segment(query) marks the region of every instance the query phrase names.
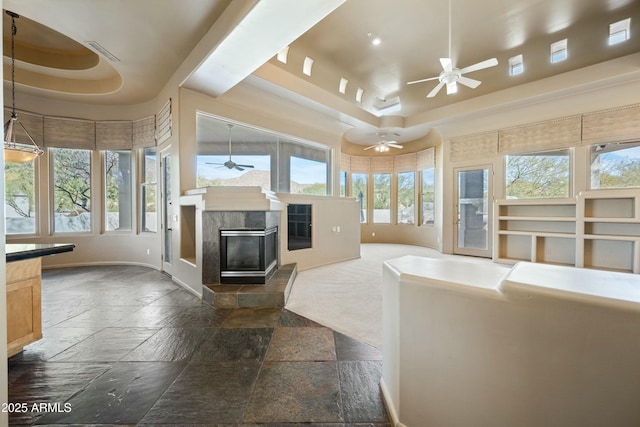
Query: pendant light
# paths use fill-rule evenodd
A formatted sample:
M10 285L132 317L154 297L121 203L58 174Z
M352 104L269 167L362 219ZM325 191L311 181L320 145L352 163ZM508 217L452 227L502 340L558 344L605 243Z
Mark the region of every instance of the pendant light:
M11 72L12 94L12 107L11 116L4 126L4 156L5 162L10 162L23 163L32 161L43 153L24 126L18 119L15 109L15 37L17 30L15 23L15 19L20 17L16 13L9 11L5 11L11 18L12 22L11 33ZM20 126L28 138L31 144L19 143L15 141L15 130L16 124Z

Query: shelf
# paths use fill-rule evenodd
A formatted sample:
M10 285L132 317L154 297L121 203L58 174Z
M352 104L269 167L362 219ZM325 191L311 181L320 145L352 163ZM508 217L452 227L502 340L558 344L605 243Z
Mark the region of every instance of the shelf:
M500 235L517 235L539 237L547 237L568 238L574 238L577 236L572 233L541 232L521 231L503 230L499 230L498 233Z
M502 220L506 220L529 221L538 221L559 222L576 222L576 217L536 217L514 216L501 216L497 219Z
M584 214L585 218L607 218L632 219L636 216L634 215L635 207L635 197L609 197L607 198L585 198L584 203Z
M596 240L607 240L624 241L631 242L640 241L640 236L613 235L595 234L585 234L583 239Z
M497 216L494 220L494 259L498 262L514 263L522 260L542 263L617 271L640 273L640 191L625 189L623 190L600 190L581 193L576 199L542 200L501 200L496 202L496 211Z
M610 223L633 224L640 224L640 218L612 217L585 217L583 222L595 222Z

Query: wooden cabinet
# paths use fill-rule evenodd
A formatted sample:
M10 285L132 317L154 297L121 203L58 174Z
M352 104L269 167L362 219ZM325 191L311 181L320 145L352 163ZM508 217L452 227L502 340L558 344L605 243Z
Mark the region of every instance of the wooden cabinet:
M514 263L521 260L636 273L640 273L640 190L603 190L584 192L574 199L502 200L497 201L494 222L494 261L504 263Z
M7 348L9 357L20 352L24 346L42 338L41 315L41 257L6 263L6 279L7 327Z

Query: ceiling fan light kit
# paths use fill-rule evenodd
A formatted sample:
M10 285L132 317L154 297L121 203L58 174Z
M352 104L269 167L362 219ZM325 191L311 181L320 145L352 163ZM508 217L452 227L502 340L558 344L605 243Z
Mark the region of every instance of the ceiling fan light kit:
M443 70L437 77L433 77L407 82L408 85L434 80L439 80L439 82L433 90L427 94L427 98L435 97L445 85L447 88L447 95L457 93L458 88L457 85L459 83L473 89L477 88L481 83L481 81L469 78L463 75L463 74L484 69L498 65L498 60L494 57L460 69L454 67L451 55L451 1L449 1L449 54L447 58L440 58L440 62Z

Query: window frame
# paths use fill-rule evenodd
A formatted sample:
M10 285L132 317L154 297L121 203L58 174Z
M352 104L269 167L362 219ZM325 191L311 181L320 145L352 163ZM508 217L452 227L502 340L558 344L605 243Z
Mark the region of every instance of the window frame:
M49 216L51 235L88 235L93 234L96 221L95 197L96 189L94 179L94 170L96 159L93 157L100 153L96 150L59 147L52 147L47 150L49 158L49 167L50 183L49 188L50 210ZM56 175L55 164L56 150L66 150L83 151L88 153L89 161L89 202L90 200L89 221L89 230L73 231L62 231L56 230L55 223L56 210L55 205L56 200L55 179Z
M567 147L565 148L561 148L527 152L521 152L506 154L503 156L504 168L504 174L502 183L504 187L504 194L505 198L509 198L521 200L552 199L559 199L572 197L574 192L573 188L574 176L574 160L575 156L573 147ZM524 198L509 195L509 186L508 182L509 174L509 156L516 156L522 157L531 156L535 156L550 155L553 153L560 153L562 152L566 152L568 166L567 171L567 195L555 196L528 197Z
M34 161L27 163L32 166L33 172L33 205L34 231L27 233L9 233L6 226L7 221L6 208L5 209L5 233L7 238L12 238L36 236L40 235L40 202L39 198L40 192L40 170L41 166L40 162L42 157L38 156ZM5 179L4 183L5 187L5 205L6 203L6 167L10 162L5 162ZM16 165L21 163L12 163Z
M101 232L104 234L109 234L113 233L118 234L126 234L133 233L135 229L135 213L136 209L135 202L137 195L135 194L136 184L134 177L136 176L135 167L135 150L125 149L127 150L101 150L100 155L101 163L102 167L101 171L102 189L101 211L102 215ZM107 160L108 153L118 153L120 152L129 152L130 158L129 162L130 172L129 194L130 202L129 218L131 226L129 229L123 230L108 230L108 215L109 213L107 209L108 199Z
M140 166L140 177L139 192L137 195L137 199L140 207L139 209L138 234L145 233L158 233L159 213L159 209L158 198L159 194L158 187L158 178L160 171L158 157L158 151L156 146L146 147L139 150L139 162L137 162ZM146 194L146 188L153 188L155 195L155 210L156 214L155 229L148 229L145 227L147 223L146 218L146 202L145 198ZM155 157L155 164L154 169L155 181L147 181L146 172L146 150L153 149Z
M396 218L396 225L410 225L415 226L416 224L416 171L401 171L396 173L396 206L395 210ZM412 192L413 210L413 214L411 218L411 222L401 222L400 219L400 176L404 174L412 174L413 178Z

